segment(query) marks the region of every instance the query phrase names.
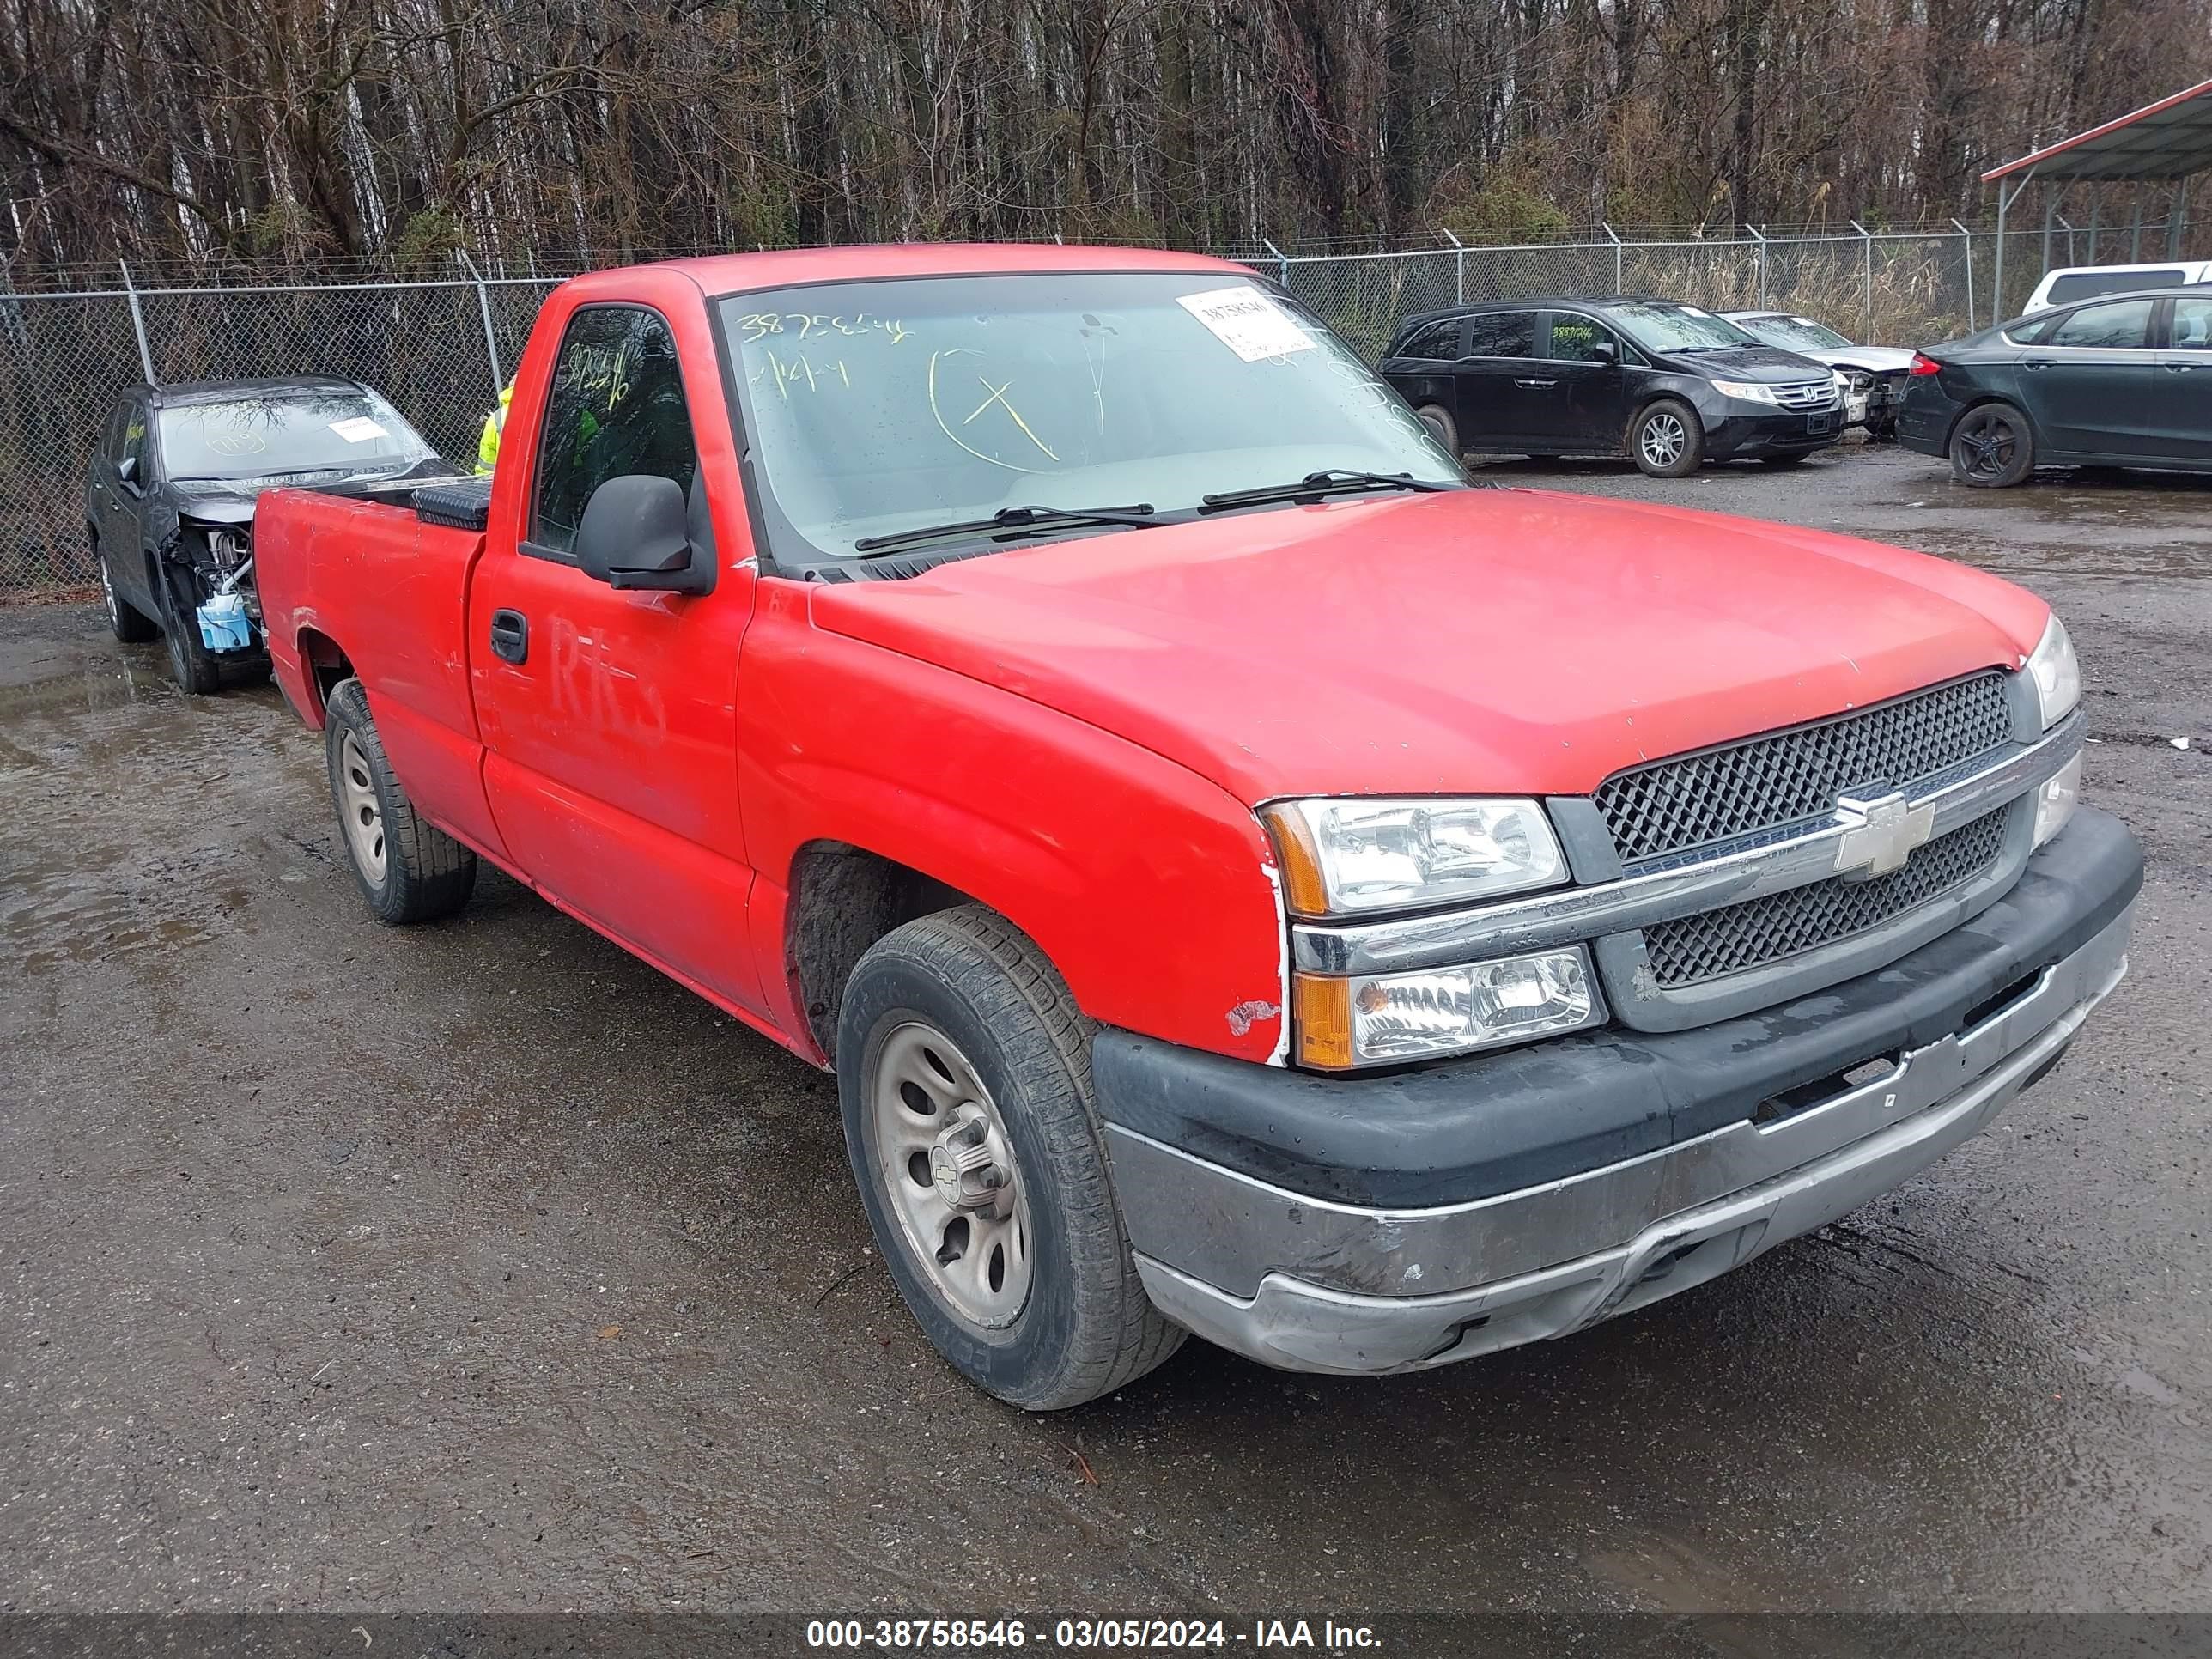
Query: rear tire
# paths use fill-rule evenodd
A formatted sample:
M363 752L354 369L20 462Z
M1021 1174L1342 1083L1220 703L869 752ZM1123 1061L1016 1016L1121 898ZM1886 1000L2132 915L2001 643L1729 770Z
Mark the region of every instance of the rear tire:
M1116 1206L1091 1090L1091 1030L1047 957L1006 920L978 905L927 915L892 931L866 952L848 981L836 1036L840 1097L848 1155L878 1245L911 1313L940 1354L983 1390L1034 1412L1066 1409L1108 1395L1152 1370L1176 1351L1187 1334L1162 1317L1146 1296Z
M104 604L113 636L120 642L133 644L149 642L160 635L160 627L123 598L113 584L112 573L95 533L88 538L100 582Z
M179 595L179 576L155 556L149 564L149 578L161 608L161 631L165 637L173 674L180 688L188 695L203 696L220 691L223 681L221 665L201 641L194 610Z
M391 769L359 679L349 678L334 688L326 700L326 765L343 843L364 898L377 919L391 925L407 925L448 916L465 905L477 876L477 859L471 850L420 817Z
M2025 413L2008 403L1991 402L1970 409L1954 427L1947 449L1955 481L1976 488L2009 488L2026 481L2034 468L2034 440Z
M1417 416L1457 464L1464 458L1457 435L1455 422L1449 411L1433 404L1420 406L1416 411Z
M1674 478L1694 474L1703 461L1705 440L1700 420L1691 405L1674 398L1657 398L1639 412L1631 425L1629 447L1632 458L1646 476Z

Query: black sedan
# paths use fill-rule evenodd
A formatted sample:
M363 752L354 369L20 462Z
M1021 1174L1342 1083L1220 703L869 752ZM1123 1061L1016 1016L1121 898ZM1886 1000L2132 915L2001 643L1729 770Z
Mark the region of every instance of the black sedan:
M1686 304L1644 296L1486 301L1417 316L1401 326L1379 369L1450 451L1540 456L1625 454L1653 477L1686 477L1705 460L1746 459L1786 465L1838 441L1844 418L1835 377L1827 367L1763 344L1722 317Z
M349 380L303 378L135 386L118 397L89 469L85 501L87 527L113 632L128 643L164 635L178 683L190 693L218 690L228 665L258 669L265 664L251 575L251 528L256 499L262 490L289 484L411 487L423 478L454 471L376 392Z
M2095 465L2212 472L2212 289L2166 289L2111 296L2021 318L1919 355L1910 374L1897 430L1905 447L1948 459L1959 482L1983 488L2022 483L2038 466Z

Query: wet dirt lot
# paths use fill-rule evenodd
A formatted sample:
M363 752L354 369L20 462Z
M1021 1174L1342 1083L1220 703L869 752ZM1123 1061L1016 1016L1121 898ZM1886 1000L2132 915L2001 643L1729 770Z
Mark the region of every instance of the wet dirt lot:
M1753 513L1891 539L2000 570L2048 595L2070 621L2088 676L2090 796L2130 822L2149 849L2133 973L2057 1073L1971 1144L1889 1199L1712 1285L1582 1336L1415 1378L1354 1382L1275 1375L1194 1343L1153 1378L1079 1413L1030 1419L975 1395L933 1358L868 1253L827 1081L495 874L456 923L403 933L367 919L336 843L317 742L264 686L196 702L173 694L159 647L118 647L89 606L0 613L0 1611L276 1608L1251 1611L1297 1602L1382 1609L2207 1609L2212 1596L2212 1132L2202 1046L2212 989L2212 486L2063 477L2000 495L1956 490L1935 462L1879 450L1660 484L1613 466L1500 465L1483 477Z

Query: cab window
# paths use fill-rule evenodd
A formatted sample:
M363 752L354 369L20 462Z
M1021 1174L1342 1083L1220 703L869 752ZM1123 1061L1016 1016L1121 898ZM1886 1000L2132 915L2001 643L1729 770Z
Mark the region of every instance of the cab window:
M1453 361L1459 356L1458 346L1461 319L1450 318L1432 322L1415 330L1395 355L1400 357L1443 362Z
M696 451L672 333L664 318L642 307L606 305L582 307L573 316L562 337L542 424L529 538L534 551L565 556L572 552L584 509L598 486L613 477L640 473L672 478L689 493L697 471Z
M1499 312L1477 314L1469 319L1466 356L1472 357L1533 358L1535 355L1535 314L1531 312Z
M2144 347L2154 301L2144 299L2085 307L2055 322L2036 343L2051 348L2130 349Z
M1610 331L1592 319L1574 313L1553 313L1549 319L1547 356L1553 360L1569 362L1596 362L1594 348L1602 343L1618 345Z

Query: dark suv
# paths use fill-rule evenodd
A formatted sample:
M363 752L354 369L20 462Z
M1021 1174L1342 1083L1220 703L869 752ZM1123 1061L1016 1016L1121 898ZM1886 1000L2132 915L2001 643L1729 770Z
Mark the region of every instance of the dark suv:
M1646 296L1483 301L1413 317L1401 327L1379 368L1452 453L1626 455L1651 476L1686 477L1704 461L1747 459L1785 465L1839 441L1844 416L1833 372L1821 364L1765 344L1721 317L1689 305Z

